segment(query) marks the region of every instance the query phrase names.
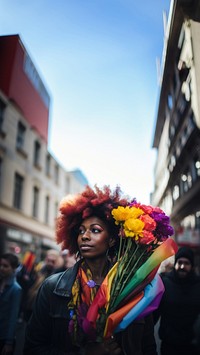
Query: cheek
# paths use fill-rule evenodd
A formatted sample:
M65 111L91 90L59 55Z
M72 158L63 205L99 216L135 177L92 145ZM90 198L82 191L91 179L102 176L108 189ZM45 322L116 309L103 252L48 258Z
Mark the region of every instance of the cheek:
M12 270L9 268L4 268L3 272L4 270L4 273L8 274L9 272L10 274Z
M109 238L106 236L108 235L104 236L103 237L99 239L98 243L101 248L103 249L104 247L105 250L109 249Z

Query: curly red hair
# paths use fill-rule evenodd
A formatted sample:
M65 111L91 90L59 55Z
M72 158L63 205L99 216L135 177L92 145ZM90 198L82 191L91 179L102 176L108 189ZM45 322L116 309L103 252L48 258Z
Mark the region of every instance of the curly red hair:
M94 189L88 186L87 185L83 192L78 194L73 197L69 195L62 199L59 210L60 210L60 214L57 219L56 228L56 237L57 243L61 243L62 249L69 249L72 254L78 252L78 246L77 241L78 229L81 223L84 219L89 217L94 216L101 218L107 225L110 233L113 238L117 238L119 230L119 228L115 223L113 218L111 214L111 210L119 205L124 206L128 204L127 198L122 198L121 195L122 195L121 190L118 186L112 191L110 187L106 185L101 189L95 185Z

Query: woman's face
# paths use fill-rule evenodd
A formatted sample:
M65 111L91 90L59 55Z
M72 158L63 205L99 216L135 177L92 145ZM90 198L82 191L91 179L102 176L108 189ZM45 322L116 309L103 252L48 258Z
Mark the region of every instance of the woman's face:
M97 217L89 217L83 220L79 228L77 241L78 245L81 255L85 258L96 258L100 256L104 256L111 245L113 245L113 239L109 236L108 228L104 221Z

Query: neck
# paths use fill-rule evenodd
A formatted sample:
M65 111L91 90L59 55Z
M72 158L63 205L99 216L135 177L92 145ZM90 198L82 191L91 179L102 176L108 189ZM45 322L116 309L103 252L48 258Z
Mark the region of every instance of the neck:
M90 260L85 260L86 263L90 269L92 273L92 277L96 284L101 284L107 274L109 270L109 263L107 259L107 257L106 257L102 260L103 259L99 260L98 259L94 260L88 259Z

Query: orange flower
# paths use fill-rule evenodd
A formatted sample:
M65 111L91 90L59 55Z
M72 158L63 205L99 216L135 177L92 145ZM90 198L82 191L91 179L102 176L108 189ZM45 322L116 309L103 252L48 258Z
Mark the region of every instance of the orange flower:
M152 219L149 215L145 214L140 216L140 220L145 223L144 229L148 231L152 231L155 230L156 226L156 223L153 218Z

